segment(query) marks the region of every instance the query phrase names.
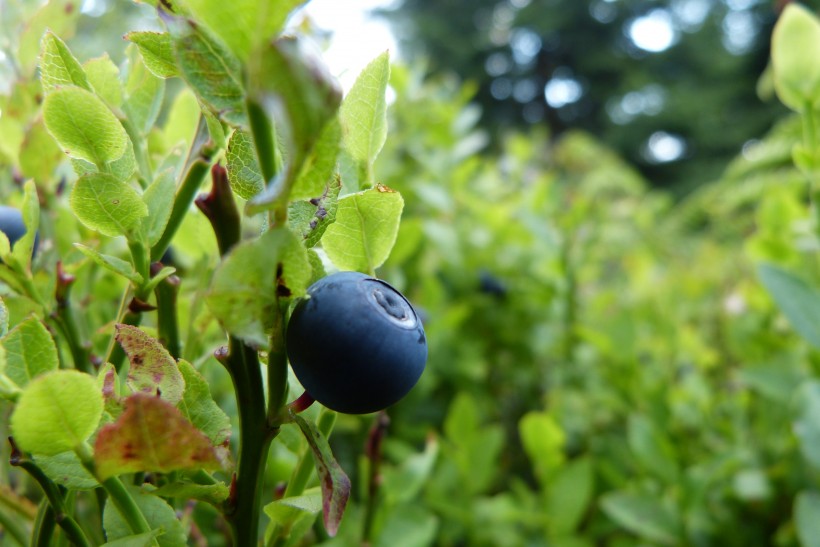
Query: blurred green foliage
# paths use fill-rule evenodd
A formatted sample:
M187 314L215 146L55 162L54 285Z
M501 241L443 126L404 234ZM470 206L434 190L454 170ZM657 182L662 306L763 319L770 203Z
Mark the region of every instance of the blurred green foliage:
M402 53L410 60L426 59L430 74L452 73L477 85L474 101L483 107L482 125L494 133L507 129L546 125L554 136L578 127L594 134L642 171L651 184L683 194L715 178L749 138L767 131L784 109L774 100L763 101L755 94L755 82L767 64L771 28L783 3L774 1L696 0L401 0L381 10L399 39ZM664 140L669 135L677 141Z
M388 108L389 137L372 170L378 182L402 192L405 207L396 247L378 274L402 290L424 316L430 351L428 370L410 396L390 410L377 488L372 488L372 468L364 449L374 417L339 416L333 436L334 452L353 480L353 497L337 537L331 540L308 518L300 524L303 544L358 545L367 526L375 546L470 545L584 547L662 545L725 546L817 546L818 474L820 467L820 353L798 334L760 282L758 263L799 275L809 295L820 282L817 236L804 175L792 165L792 149L803 137L800 117L785 117L757 141L727 165L718 181L701 187L680 203L650 187L637 169L588 132L569 129L556 138L541 128L497 133L494 150L473 100L478 89L396 66L390 80L397 99ZM115 315L125 282L86 258L71 243L85 241L113 256L126 254L122 240L100 239L73 218L62 189L68 173L60 152L44 132L31 82L23 81L0 98L0 129L0 202L20 205L22 179L34 178L40 194L42 251L34 264L34 282L52 292L57 258L76 276L76 315L93 354L105 354L110 335L96 328ZM179 312L185 343L182 354L208 378L212 394L236 425L237 410L228 376L211 355L224 336L201 301L218 254L203 216L192 210L173 243L174 259L183 274ZM168 93L159 126L151 129L151 143L165 154L179 140L190 142L198 113L191 95ZM262 498L269 503L308 447L296 432L285 430L271 452ZM209 545L225 545L223 526L212 507L200 502L182 520ZM37 490L5 463L0 468L2 510ZM0 285L12 325L27 317L35 305ZM342 166L343 180L356 178L355 165ZM78 511L93 513L90 498L82 497ZM91 33L75 37L72 46L91 39ZM374 520L367 524L368 504L375 506ZM252 219L245 226L251 234L258 228Z

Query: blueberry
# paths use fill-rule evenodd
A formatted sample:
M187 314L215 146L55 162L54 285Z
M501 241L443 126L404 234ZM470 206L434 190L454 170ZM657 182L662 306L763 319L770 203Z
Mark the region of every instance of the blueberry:
M7 237L12 248L16 242L25 234L27 230L20 211L13 207L0 205L0 229ZM38 236L36 236L33 251L35 252L38 245Z
M422 374L427 357L427 344L422 324L414 309L401 293L385 282L356 272L339 272L321 279L308 288L308 297L297 304L289 321L286 334L287 352L293 371L309 395L327 407L342 413L359 414L379 411L397 402L410 391Z
M508 290L505 283L486 270L482 270L479 274L479 289L481 292L497 298L498 299L504 299L507 295Z

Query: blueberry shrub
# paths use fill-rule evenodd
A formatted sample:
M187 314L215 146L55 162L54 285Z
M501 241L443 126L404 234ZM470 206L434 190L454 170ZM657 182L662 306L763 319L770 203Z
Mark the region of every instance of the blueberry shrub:
M375 275L394 245L404 203L401 194L377 180L373 164L386 139L386 91L390 70L388 52L374 56L346 97L319 57L298 33L281 34L287 19L303 2L164 1L116 8L140 23L122 36L126 47L86 59L69 44L81 44L83 17L76 1L56 0L41 6L24 2L2 10L12 73L2 105L2 208L0 212L0 371L8 448L0 517L5 543L27 545L186 545L189 539L216 545L283 545L337 534L352 486L327 444L336 412L374 413L398 402L417 382L427 359L422 325L407 299ZM307 287L332 286L338 276L360 276L360 290L329 297ZM288 330L290 311L298 301L303 320ZM298 376L311 390L305 394L287 365L290 353ZM336 355L335 344L361 351L358 355ZM314 397L328 406L306 409Z
M491 139L479 128L472 84L425 77L421 68L391 65L389 53L377 53L345 94L313 48L309 23L282 30L300 0L185 0L107 3L101 14L85 15L74 0L2 3L0 54L0 426L7 440L0 449L0 540L3 545L528 546L819 546L820 482L820 268L817 263L820 82L820 23L813 13L791 2L772 34L772 65L761 77L757 93L794 111L767 135L754 135L718 181L706 181L679 203L647 186L637 171L587 133L507 133Z

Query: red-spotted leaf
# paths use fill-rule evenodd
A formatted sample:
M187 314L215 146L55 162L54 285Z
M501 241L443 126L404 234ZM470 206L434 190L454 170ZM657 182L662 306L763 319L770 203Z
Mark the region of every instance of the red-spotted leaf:
M160 343L137 327L118 323L115 328L117 332L116 339L120 344L128 357L131 365L127 377L127 385L135 392L159 396L173 405L177 404L182 399L185 387L185 381L174 359Z
M334 457L327 440L314 424L304 419L300 416L292 413L292 417L301 430L313 453L317 471L321 483L323 519L326 531L331 536L336 536L351 490L351 482Z
M125 399L125 412L113 423L100 428L95 445L95 459L99 478L104 479L124 473L143 471L165 473L178 470L219 469L221 465L213 445L205 435L197 429L173 406L160 398L137 393Z
M118 376L115 368L111 363L107 363L98 373L97 382L100 387L104 402L104 408L113 418L117 418L122 412L124 408L124 399L120 391L120 385Z

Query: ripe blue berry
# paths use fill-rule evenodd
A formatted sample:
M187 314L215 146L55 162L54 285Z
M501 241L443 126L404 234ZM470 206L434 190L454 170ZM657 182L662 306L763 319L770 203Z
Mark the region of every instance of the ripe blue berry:
M360 414L381 410L397 402L408 393L422 375L427 357L427 344L422 324L413 308L401 293L385 282L356 272L340 272L319 280L308 289L308 297L299 302L291 316L286 333L287 353L295 374L309 395L327 407L343 413Z
M21 212L13 207L0 205L0 231L6 235L12 248L16 242L26 233L26 229ZM39 237L36 235L33 252L36 252Z

